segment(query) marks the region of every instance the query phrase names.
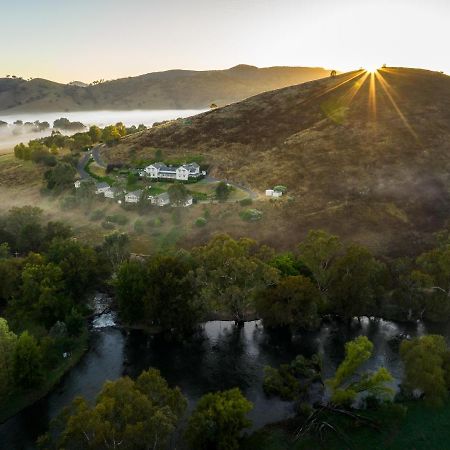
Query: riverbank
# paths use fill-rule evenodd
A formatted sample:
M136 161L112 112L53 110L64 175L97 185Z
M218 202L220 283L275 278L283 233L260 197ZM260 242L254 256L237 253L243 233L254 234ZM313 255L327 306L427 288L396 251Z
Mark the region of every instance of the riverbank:
M5 402L2 403L0 411L0 424L4 423L10 418L17 414L21 411L44 397L51 392L67 373L74 367L75 367L89 348L89 330L86 328L77 340L75 347L70 356L65 360L56 368L49 372L42 384L37 389L24 391L17 389L13 391Z
M362 411L362 415L374 421L380 425L379 429L368 427L351 420L333 417L329 421L335 428L340 430L340 434L331 432L323 433L321 437L307 437L294 441L295 432L301 424L298 420L293 419L269 425L245 438L241 450L307 450L312 449L341 450L345 448L372 450L399 450L419 448L430 450L440 450L450 447L450 434L448 427L450 420L450 402L446 402L443 408L433 409L426 407L423 401L411 401L403 403L395 403L390 415L383 410L372 410ZM406 411L402 418L401 407L405 407Z

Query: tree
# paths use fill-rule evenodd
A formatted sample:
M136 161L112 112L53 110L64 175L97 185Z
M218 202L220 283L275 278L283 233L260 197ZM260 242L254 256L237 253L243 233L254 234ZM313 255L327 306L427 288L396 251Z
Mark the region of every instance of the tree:
M36 339L25 330L20 336L17 341L14 354L13 371L15 383L22 388L31 388L37 386L41 382L43 377L42 368L42 360L40 351Z
M322 230L311 230L304 241L299 245L300 255L300 259L312 273L319 288L322 292L327 292L330 276L330 268L333 261L339 253L342 247L340 240L337 236L332 235Z
M45 325L49 330L55 322L64 320L70 309L71 304L70 300L65 293L65 288L63 276L63 272L60 267L52 263L46 263L42 261L41 263L30 263L26 264L22 272L22 293L21 298L16 302L17 311L21 310L24 315L31 314Z
M61 192L66 189L73 186L73 182L76 172L75 168L71 164L67 163L59 163L54 167L45 172L44 176L47 183L47 188L56 192Z
M184 204L187 200L188 196L188 192L184 184L178 183L176 183L171 185L167 191L170 199L170 201L173 205L180 206Z
M101 249L103 253L107 259L110 263L113 270L116 270L120 264L129 258L130 252L129 248L130 246L129 236L125 233L113 232L105 237Z
M8 322L3 318L0 317L0 400L4 399L9 394L10 390L14 383L13 371L14 357L17 341L17 337L13 332L9 330Z
M231 190L229 185L225 182L224 181L220 181L217 186L216 185L215 192L216 198L220 201L224 201L228 199Z
M156 255L147 260L145 264L131 261L122 265L118 273L116 282L117 296L121 312L125 320L155 326L163 330L171 330L182 334L190 332L201 319L203 312L203 305L196 295L195 287L190 265L184 258L172 256Z
M108 145L112 145L116 143L120 140L121 136L121 135L120 131L116 128L117 127L112 125L104 128L102 132L102 140Z
M239 441L242 430L249 427L252 423L246 418L246 414L252 409L253 405L242 394L238 388L235 388L227 391L206 394L199 401L188 422L188 426L186 432L186 439L191 449L196 450L235 450L239 449Z
M169 439L174 432L186 408L187 402L178 388L170 388L157 369L144 370L135 382L128 377L121 378L116 381L107 381L104 385L93 406L81 397L76 398L70 406L64 410L48 435L40 440L41 445L47 449L58 449L63 448L68 450L87 449L96 450L118 448L133 450L151 449L158 450L166 450Z
M44 233L42 225L42 209L31 206L25 206L23 207L13 207L9 212L5 221L5 231L9 233L12 238L12 242L9 242L11 248L20 252L26 253L30 251L36 251L40 249L43 243L43 235Z
M448 396L448 390L450 387L450 352L444 338L438 335L427 335L421 337L403 341L400 347L400 355L404 364L405 369L404 380L405 387L410 390L418 389L423 392L427 404L431 406L441 406Z
M377 313L376 302L377 298L381 297L382 285L382 277L386 267L377 261L367 249L358 245L351 245L344 254L336 259L331 269L331 275L329 285L329 289L330 307L332 311L345 319L349 320L355 316L359 317L365 315L371 316Z
M92 125L89 129L88 133L91 139L92 143L96 143L100 141L102 136L102 131L98 126L94 125Z
M330 77L335 77L337 74L336 70L331 70L330 75Z
M450 237L444 234L438 235L438 246L434 249L419 256L416 262L420 271L424 274L422 278L423 286L423 292L427 292L427 300L424 309L424 317L429 319L438 321L449 317L450 313Z
M56 239L51 244L48 250L47 255L48 261L58 266L62 271L66 294L76 301L83 298L99 283L98 260L95 250L90 247L87 247L74 240L68 240Z
M245 318L247 312L253 310L255 297L261 290L277 282L279 276L278 271L261 260L258 252L262 250L257 246L255 241L248 239L233 240L229 235L217 235L205 246L194 249L194 255L199 264L196 273L196 281L199 287L199 293L205 302L210 305L229 312L237 323L241 323Z
M115 290L122 319L128 323L136 323L144 319L144 302L147 292L147 271L146 266L143 262L135 260L125 261L120 267L117 273L117 277L115 281Z
M355 399L358 394L365 393L385 399L390 397L393 393L392 389L386 386L386 383L391 382L393 379L390 373L383 367L379 368L376 372L372 373L365 372L361 373L358 369L371 357L373 350L373 345L366 336L361 336L345 344L345 357L343 361L337 369L335 375L325 382L331 390L331 401L336 404L350 405Z
M310 329L316 328L320 322L320 317L319 313L322 307L322 297L320 292L310 279L300 275L282 278L276 286L267 288L258 298L256 302L258 313L268 327L287 326L294 330L299 328Z

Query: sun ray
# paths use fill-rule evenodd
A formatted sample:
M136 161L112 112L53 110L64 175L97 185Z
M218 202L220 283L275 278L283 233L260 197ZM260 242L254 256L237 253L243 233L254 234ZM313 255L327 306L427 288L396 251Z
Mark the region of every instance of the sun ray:
M372 72L371 74L370 72L369 91L369 99L368 103L369 107L370 119L376 123L377 113L376 84L376 80L375 76L376 76L374 72Z
M383 90L404 124L408 130L417 141L419 141L419 138L417 134L409 123L406 117L401 110L390 91L391 88L382 75L379 71L375 73L375 75L379 82Z

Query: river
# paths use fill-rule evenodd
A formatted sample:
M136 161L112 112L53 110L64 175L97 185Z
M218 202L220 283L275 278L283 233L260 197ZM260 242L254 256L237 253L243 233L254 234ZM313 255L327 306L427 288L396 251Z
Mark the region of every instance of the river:
M187 398L190 410L202 395L210 391L226 389L238 386L255 406L250 415L254 429L269 423L290 417L293 411L292 404L273 398L267 398L262 390L263 368L267 365L275 366L290 361L298 354L309 356L316 352L321 353L324 364L324 378L331 376L344 355L344 343L360 335L366 335L375 345L373 358L367 363L366 368L375 369L382 365L388 368L395 377L394 388L403 374L401 363L389 340L401 332L414 336L429 332L450 335L448 325L400 324L387 321L364 318L359 323L356 319L349 327L336 323L324 324L318 331L301 333L291 338L287 335L266 331L260 321L247 322L243 328L236 327L233 322L215 321L205 323L197 335L182 344L168 343L158 336L152 337L136 331L127 334L114 326L114 312L96 319L93 325L90 348L79 364L65 376L58 387L46 397L23 411L0 426L0 448L10 450L21 449L33 449L36 437L47 430L50 420L78 394L93 400L106 379L113 380L125 374L135 377L143 370L152 367L157 367L172 386L178 385Z

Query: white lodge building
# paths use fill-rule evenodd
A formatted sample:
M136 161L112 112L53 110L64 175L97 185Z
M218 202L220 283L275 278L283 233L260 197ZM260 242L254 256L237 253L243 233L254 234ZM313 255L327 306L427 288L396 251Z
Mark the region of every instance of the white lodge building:
M166 164L159 162L150 165L145 168L143 172L151 178L158 179L172 179L186 181L192 178L197 178L201 176L200 167L197 163L193 163L185 164L178 167L164 165Z

